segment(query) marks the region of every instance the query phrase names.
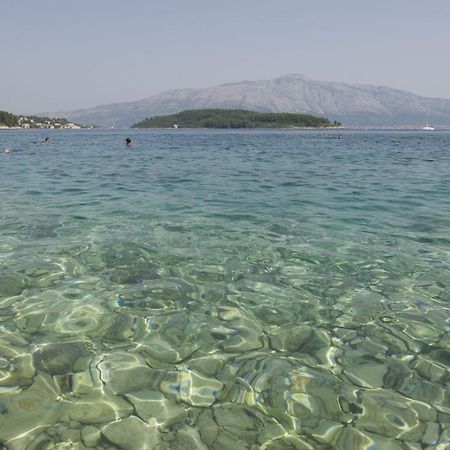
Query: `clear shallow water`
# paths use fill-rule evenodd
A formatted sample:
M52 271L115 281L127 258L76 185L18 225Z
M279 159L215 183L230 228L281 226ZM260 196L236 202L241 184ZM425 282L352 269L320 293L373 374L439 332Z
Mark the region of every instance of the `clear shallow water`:
M229 132L176 130L107 132L53 132L51 144L44 144L42 132L0 132L0 441L6 449L101 448L322 449L385 449L448 448L450 431L449 370L450 232L450 133L345 132L339 141L336 132L282 131ZM133 148L122 145L126 135L133 136Z

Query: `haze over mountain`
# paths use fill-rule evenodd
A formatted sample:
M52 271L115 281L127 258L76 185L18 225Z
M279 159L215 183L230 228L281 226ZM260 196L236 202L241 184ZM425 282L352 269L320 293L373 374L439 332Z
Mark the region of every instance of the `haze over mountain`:
M139 101L112 104L70 111L52 113L51 116L63 116L73 121L105 127L127 127L148 117L171 114L189 109L215 108L244 109L262 112L285 112L306 113L325 116L331 120L337 120L345 126L404 126L419 127L427 120L438 126L450 126L450 99L421 97L409 92L382 86L365 85L317 81L298 74L292 74L273 79L232 83L201 89L179 89L167 91Z

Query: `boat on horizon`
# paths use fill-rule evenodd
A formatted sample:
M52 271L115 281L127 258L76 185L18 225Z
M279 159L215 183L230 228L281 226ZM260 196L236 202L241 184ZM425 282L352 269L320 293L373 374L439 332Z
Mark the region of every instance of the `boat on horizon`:
M428 120L427 120L424 126L423 125L423 130L428 131L434 131L435 129L435 127L431 124L430 124Z

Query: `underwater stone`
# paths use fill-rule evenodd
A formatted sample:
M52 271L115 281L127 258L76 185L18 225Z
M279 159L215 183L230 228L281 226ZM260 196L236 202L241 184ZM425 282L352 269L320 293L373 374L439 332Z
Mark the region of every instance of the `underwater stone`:
M271 304L270 306L262 306L254 309L254 313L257 318L265 324L270 325L281 325L286 324L292 321L292 312L288 310L282 310L273 308Z
M36 368L47 372L52 375L61 375L73 372L82 372L87 368L89 361L94 354L88 350L85 342L69 342L44 344L33 353Z
M26 447L26 450L52 450L55 448L55 444L54 440L45 433L43 432L32 438L30 442L25 446L25 440L16 441L10 442L8 449L11 450L22 450Z
M29 388L13 393L2 393L0 406L2 413L0 423L0 434L2 442L8 443L7 449L21 449L25 448L29 442L43 430L63 420L70 405L68 402L63 401L58 398L58 390L53 381L50 377L38 375L34 378L34 382Z
M286 435L286 429L274 420L264 422L263 428L259 434L257 439L258 443L262 445L262 448L265 448L264 444Z
M101 380L109 386L115 394L119 395L152 386L157 378L159 372L147 366L144 360L139 355L122 352L107 354L97 366L101 374Z
M396 395L392 392L378 391L367 391L362 393L362 402L363 414L356 420L356 426L361 429L380 434L384 436L405 440L417 441L421 439L424 431L424 425L419 419L417 411L413 407L413 403L406 398Z
M12 358L10 360L4 359L5 368L0 368L0 386L20 386L22 387L31 385L33 381L36 372L34 368L32 355L26 353ZM1 352L1 345L0 350Z
M380 388L384 386L384 378L388 369L385 364L378 364L373 361L365 363L361 360L358 364L353 365L349 364L344 364L345 368L343 372L353 384L367 388Z
M86 425L88 426L83 426L81 430L81 438L84 444L88 447L96 447L100 442L101 438L101 434L100 430L96 427L91 425Z
M402 386L398 388L399 392L407 396L416 400L422 401L428 404L432 404L436 407L441 405L445 407L446 399L446 391L441 387L433 383L424 380L410 379L406 379ZM447 407L450 408L450 403Z
M217 424L214 419L212 411L208 409L202 412L199 417L198 421L198 425L200 434L202 440L207 446L211 447L218 435L219 431Z
M440 382L444 383L447 377L449 377L448 372L445 368L437 364L433 361L431 361L419 355L412 365L413 368L417 371L419 375L430 380L434 382Z
M151 427L136 416L131 416L124 419L110 423L102 428L102 433L108 440L122 449L127 450L154 450L160 442L159 434L154 427Z
M222 430L219 434L214 444L213 448L218 450L237 449L248 449L248 445L237 437L226 430Z
M175 450L208 450L208 447L203 443L199 434L197 430L191 427L185 425L177 431L174 441L171 448Z
M312 332L311 328L306 326L301 327L292 327L281 329L280 331L273 333L270 340L271 346L274 350L285 352L295 352L301 347L306 344L311 336Z
M177 312L166 315L161 315L154 321L154 325L151 332L146 335L139 344L140 344L139 350L149 357L159 362L174 364L182 361L192 354L199 348L198 337L199 333L198 324L186 314Z
M404 450L424 450L424 447L423 449L422 445L419 443L406 442L403 444ZM434 447L433 449L429 449L429 450L437 450ZM426 450L428 450L428 449L425 449Z
M2 357L0 357L0 369L4 369L8 367L11 363L11 362L6 359Z
M221 405L214 408L213 415L219 427L219 433L216 446L219 447L218 443L223 439L227 441L232 436L242 442L241 447L246 447L243 443L254 444L257 440L259 434L263 427L263 422L251 410L242 405L228 404L230 405Z
M300 421L302 425L314 427L318 418L328 419L343 422L348 422L348 417L342 413L337 394L340 386L340 382L332 376L308 369L292 371L290 375L290 383L285 394L286 408L290 414Z
M133 336L135 332L134 329L134 318L126 314L120 314L113 314L108 317L103 316L99 326L95 331L96 336L100 335L104 337L102 338L120 341L127 340Z
M402 361L398 359L390 358L385 362L387 366L387 371L383 381L385 386L390 388L394 390L398 390L402 386L406 379L412 378L413 373L409 367Z
M377 324L367 324L361 328L361 332L366 336L370 337L372 341L379 344L383 346L387 352L398 355L403 355L410 352L408 348L404 341L400 338L394 335L387 329L381 327Z
M387 450L403 450L404 447L402 442L374 433L363 432L354 428L346 427L339 436L335 446L336 450L360 449L373 448Z
M189 360L189 368L197 371L201 373L206 376L214 376L218 374L224 365L224 361L220 359L214 357L214 355L210 355L212 356L207 356L198 358L194 358Z
M450 349L442 348L438 348L429 352L429 357L436 361L437 363L441 364L446 367L450 366Z
M28 284L26 279L17 274L13 275L0 275L0 299L5 298L16 296L20 295L23 291L23 290L27 288Z
M182 345L178 346L158 337L150 338L145 339L145 343L140 346L140 351L141 351L150 358L160 362L172 364L180 363L192 354L198 349L198 345L194 343L192 344Z
M213 404L223 387L223 383L215 379L205 377L198 373L193 371L184 370L179 372L179 396L180 400L192 406L209 406Z
M439 424L435 422L427 422L425 432L423 436L422 441L424 444L436 446L439 439L439 434L440 430L439 428Z
M73 404L69 411L69 417L84 424L91 424L109 422L128 416L133 413L133 406L119 396L102 395L94 392L77 401Z
M264 446L264 450L316 450L317 447L310 444L298 436L292 435L288 435L281 438L275 440L269 443ZM350 446L349 448L345 450L350 450Z
M325 420L320 420L319 425L312 430L304 430L304 433L311 437L316 441L320 443L325 444L333 445L344 426L342 423L332 421L324 419Z
M331 344L331 340L325 331L316 329L305 325L306 326L288 327L284 328L280 332L273 335L271 339L271 346L276 350L285 352L296 352L308 354L315 356L318 360L324 364L328 363L328 359L326 353L329 349Z
M218 317L223 320L225 321L229 321L239 319L242 317L242 313L240 309L233 307L221 307L219 308L218 309Z
M373 441L373 449L394 450L404 450L404 443L405 442L383 436L379 434L369 432L365 434Z
M183 422L186 416L186 412L184 408L169 400L162 394L160 393L161 392L146 390L131 393L124 396L134 405L137 414L141 419L151 424L151 425L161 427L162 430L167 429L174 424Z
M373 442L370 438L360 431L354 428L350 427L345 427L339 435L334 448L337 450L362 449L368 449L372 447Z
M71 442L79 442L81 438L80 430L72 429L64 429L60 434L60 436L62 441Z
M94 387L94 382L91 373L89 369L88 369L83 372L79 372L72 375L71 378L72 388L72 392L76 395L83 395L87 393Z
M113 392L117 394L122 394L142 389L146 387L152 386L156 377L159 372L152 369L147 366L140 366L136 367L132 367L122 369L118 368L114 368L111 372L110 377L107 381Z
M45 318L45 313L31 313L29 314L24 314L22 318L16 321L17 327L25 333L29 335L34 333L40 329Z
M443 428L439 438L438 445L438 449L442 448L445 449L446 447L445 448L446 444L448 446L450 442L450 423L444 423L446 424L441 424L442 429Z
M29 343L25 337L19 333L10 331L3 328L0 331L1 332L0 337L0 347L2 350L3 357L4 355L2 344L5 344L5 348L11 347L27 347Z
M264 344L263 338L264 334L259 324L255 321L248 319L241 319L227 325L236 331L229 335L228 335L226 339L218 345L226 352L235 353L242 353L260 349Z

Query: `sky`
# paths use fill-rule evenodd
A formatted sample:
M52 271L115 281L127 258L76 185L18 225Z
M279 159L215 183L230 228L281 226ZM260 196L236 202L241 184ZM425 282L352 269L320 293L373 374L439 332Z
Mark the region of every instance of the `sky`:
M315 80L382 85L410 91L423 96L450 98L450 0L421 1L417 0L199 0L77 0L72 2L57 0L0 0L0 109L18 113L55 112L119 102L139 100L170 89L207 87L230 82L269 79L292 73L299 73Z

